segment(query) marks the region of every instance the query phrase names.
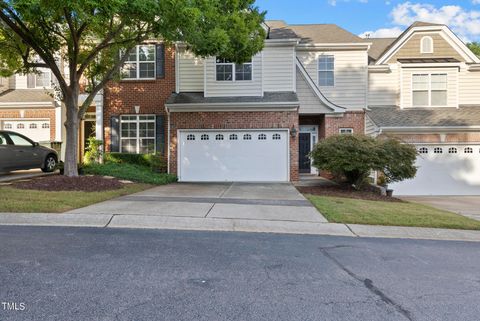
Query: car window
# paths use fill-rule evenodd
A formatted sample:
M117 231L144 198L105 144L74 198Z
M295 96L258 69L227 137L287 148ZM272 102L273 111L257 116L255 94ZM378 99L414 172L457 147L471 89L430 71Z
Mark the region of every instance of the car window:
M32 146L32 143L26 139L16 134L11 133L9 134L10 138L15 146Z
M0 145L8 145L8 141L6 135L1 133L0 134Z

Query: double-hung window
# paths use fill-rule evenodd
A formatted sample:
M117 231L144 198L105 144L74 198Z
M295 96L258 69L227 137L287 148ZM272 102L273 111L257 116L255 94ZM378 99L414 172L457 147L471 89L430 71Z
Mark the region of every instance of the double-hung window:
M125 153L144 154L155 153L155 115L122 115L120 119L120 152Z
M334 67L335 63L334 60L335 60L333 55L321 55L318 59L318 85L322 87L332 87L335 85L334 72Z
M155 45L138 45L130 52L126 61L122 69L122 79L155 79Z
M36 73L29 74L27 77L27 88L50 88L52 84L52 77L51 72L52 71L44 69L46 70L41 70Z
M412 103L413 107L424 107L447 106L447 74L412 74Z
M217 57L216 60L216 81L248 81L252 80L252 63L251 61L241 64L236 64L226 59Z

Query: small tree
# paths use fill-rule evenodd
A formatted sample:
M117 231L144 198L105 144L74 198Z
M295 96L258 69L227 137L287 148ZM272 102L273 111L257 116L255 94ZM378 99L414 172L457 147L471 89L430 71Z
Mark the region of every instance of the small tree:
M480 57L480 42L472 42L467 44L468 48L476 55Z
M160 38L166 42L180 41L186 43L193 53L203 57L217 55L240 63L249 59L263 48L265 32L262 26L265 14L253 5L255 0L63 0L0 0L0 72L4 76L19 72L27 73L36 72L38 68L50 68L57 81L57 88L61 100L66 107L66 139L65 176L77 176L79 123L95 96L108 81L118 79L120 68L128 57L131 50L138 44L147 40ZM87 98L79 105L80 84L85 78L89 81L89 90Z
M357 189L361 188L372 170L376 170L384 172L388 182L392 182L414 177L416 173L416 169L414 165L416 157L416 150L413 146L402 144L396 140L388 138L380 140L364 135L336 135L319 142L315 147L311 154L313 161L313 165L319 169L329 171L338 178L343 178Z

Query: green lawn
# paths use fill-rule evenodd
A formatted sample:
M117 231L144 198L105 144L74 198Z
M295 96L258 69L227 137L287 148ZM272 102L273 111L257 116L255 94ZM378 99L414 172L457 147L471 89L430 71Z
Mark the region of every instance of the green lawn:
M373 201L347 198L309 195L305 195L326 218L329 222L353 224L396 226L425 227L438 228L459 229L480 230L480 222L451 212L439 210L431 207L420 204L407 202L395 202Z
M94 164L86 166L83 169L85 174L108 176L112 176L120 179L129 180L141 183L156 185L163 185L175 182L177 181L177 177L170 174L152 172L152 171L149 167L133 164L127 164L106 163L104 164Z
M86 206L113 198L145 190L151 186L144 184L127 184L122 189L99 192L86 192L72 191L52 192L32 190L23 190L5 186L0 188L0 212L35 213L58 213Z

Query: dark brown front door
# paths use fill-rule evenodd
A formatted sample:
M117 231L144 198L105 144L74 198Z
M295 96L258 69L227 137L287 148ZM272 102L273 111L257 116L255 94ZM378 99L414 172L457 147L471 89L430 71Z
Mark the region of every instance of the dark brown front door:
M311 150L311 138L310 133L300 133L299 136L299 172L302 173L310 173L311 171L311 162L309 157L308 156Z

